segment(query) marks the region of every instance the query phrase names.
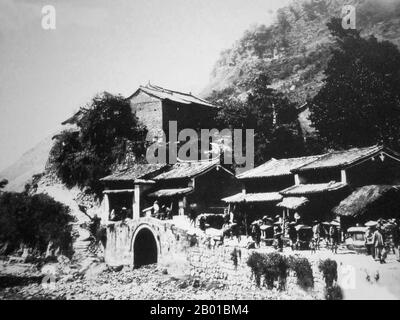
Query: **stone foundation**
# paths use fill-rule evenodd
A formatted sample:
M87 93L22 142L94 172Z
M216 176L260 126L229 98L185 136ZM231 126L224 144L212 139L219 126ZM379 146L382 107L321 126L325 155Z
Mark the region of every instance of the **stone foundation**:
M254 286L251 270L247 265L247 259L254 249L221 245L214 241L212 237L204 235L193 235L182 229L178 228L170 221L162 221L151 218L142 218L140 219L114 223L107 226L107 243L105 251L105 262L110 265L129 265L133 267L134 263L133 241L138 231L143 228L149 228L153 233L158 245L158 257L157 262L161 268L165 267L168 273L174 276L188 276L201 280L225 282L239 285ZM324 282L318 270L316 263L312 263L315 285L314 291L321 295L324 287ZM296 286L296 277L291 271L287 280L288 289L294 290ZM237 254L237 265L235 265L231 255L235 249Z

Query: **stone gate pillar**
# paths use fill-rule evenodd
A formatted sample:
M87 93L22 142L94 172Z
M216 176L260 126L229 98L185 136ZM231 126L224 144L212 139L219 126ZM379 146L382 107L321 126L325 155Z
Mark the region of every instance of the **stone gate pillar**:
M106 193L104 193L103 206L103 211L102 216L101 218L103 222L108 222L109 220L110 205L109 202L109 195Z
M135 185L134 189L133 200L133 219L139 219L140 217L140 185Z

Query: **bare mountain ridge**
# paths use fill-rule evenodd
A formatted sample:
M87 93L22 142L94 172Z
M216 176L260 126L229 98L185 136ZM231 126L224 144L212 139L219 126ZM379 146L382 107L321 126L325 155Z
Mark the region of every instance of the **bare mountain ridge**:
M52 134L41 141L32 148L23 154L17 161L0 172L0 178L6 178L9 182L5 189L7 191L15 191L19 192L24 190L25 184L29 182L33 175L41 173L45 170L45 168L49 154L53 144Z
M378 39L391 41L400 47L400 0L294 0L290 5L281 9L278 13L275 23L270 27L258 26L246 31L243 37L236 42L230 49L223 51L212 72L210 82L202 92L202 96L206 97L214 91L231 88L236 97L246 93L245 86L246 79L260 72L266 71L270 74L273 81L273 86L285 92L294 101L301 105L318 91L323 81L323 70L329 57L329 52L332 40L327 29L326 24L332 16L340 16L341 7L345 4L354 4L357 9L357 27L361 30L363 35L374 34ZM50 135L24 154L12 165L0 172L0 178L6 178L10 181L5 190L14 191L22 191L33 175L44 171L53 142ZM310 130L306 111L299 118L306 132Z
M268 27L261 25L256 26L246 31L243 36L229 49L223 51L211 74L209 85L203 90L202 95L207 98L214 91L220 91L228 89L234 97L240 97L246 94L246 81L258 73L265 72L269 74L272 80L272 86L286 93L290 99L300 106L309 98L317 93L323 82L324 75L323 71L326 65L333 42L326 25L332 17L340 17L342 8L346 4L351 4L355 6L357 27L363 36L375 35L378 39L391 41L400 47L400 0L294 0L290 5L278 10L275 23Z

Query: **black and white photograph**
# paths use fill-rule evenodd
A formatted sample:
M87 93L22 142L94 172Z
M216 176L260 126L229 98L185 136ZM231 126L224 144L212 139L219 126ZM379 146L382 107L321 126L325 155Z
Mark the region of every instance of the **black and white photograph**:
M252 303L281 300L400 300L400 0L0 0L0 300L125 300L146 301L147 305L136 309L148 318L222 316L248 316L256 313Z

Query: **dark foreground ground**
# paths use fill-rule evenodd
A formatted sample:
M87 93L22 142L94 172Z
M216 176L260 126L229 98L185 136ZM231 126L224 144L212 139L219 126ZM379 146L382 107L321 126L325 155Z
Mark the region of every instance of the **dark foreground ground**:
M175 277L166 270L156 265L151 265L132 270L126 267L121 270L114 270L107 267L104 263L96 264L83 272L76 271L73 266L54 281L52 277L46 276L34 264L12 263L0 259L0 299L104 299L108 300L117 299L137 299L156 300L171 299L175 300L188 299L192 300L203 299L239 300L244 299L260 299L264 300L279 299L323 299L323 288L317 287L311 292L306 292L294 285L288 285L288 289L282 292L255 287L251 279L243 279L239 281L227 281L223 282L199 281L186 276ZM328 258L336 259L340 268L338 281L343 290L345 299L400 299L400 263L395 260L393 255L389 256L386 264L381 264L364 255L344 253L333 255L330 251L321 251L313 254L308 251L301 253L312 261Z
M258 289L249 280L238 283L225 283L195 280L188 277L177 278L166 273L165 269L152 265L133 270L126 268L119 271L114 271L100 266L90 274L76 277L66 276L56 282L52 282L47 277L44 286L42 283L44 278L33 265L25 264L9 264L2 261L0 268L0 299L104 299L108 300L119 299L136 299L155 300L172 299L176 300L219 299L223 300L246 299L312 299L316 297L301 290L280 292L276 290Z

